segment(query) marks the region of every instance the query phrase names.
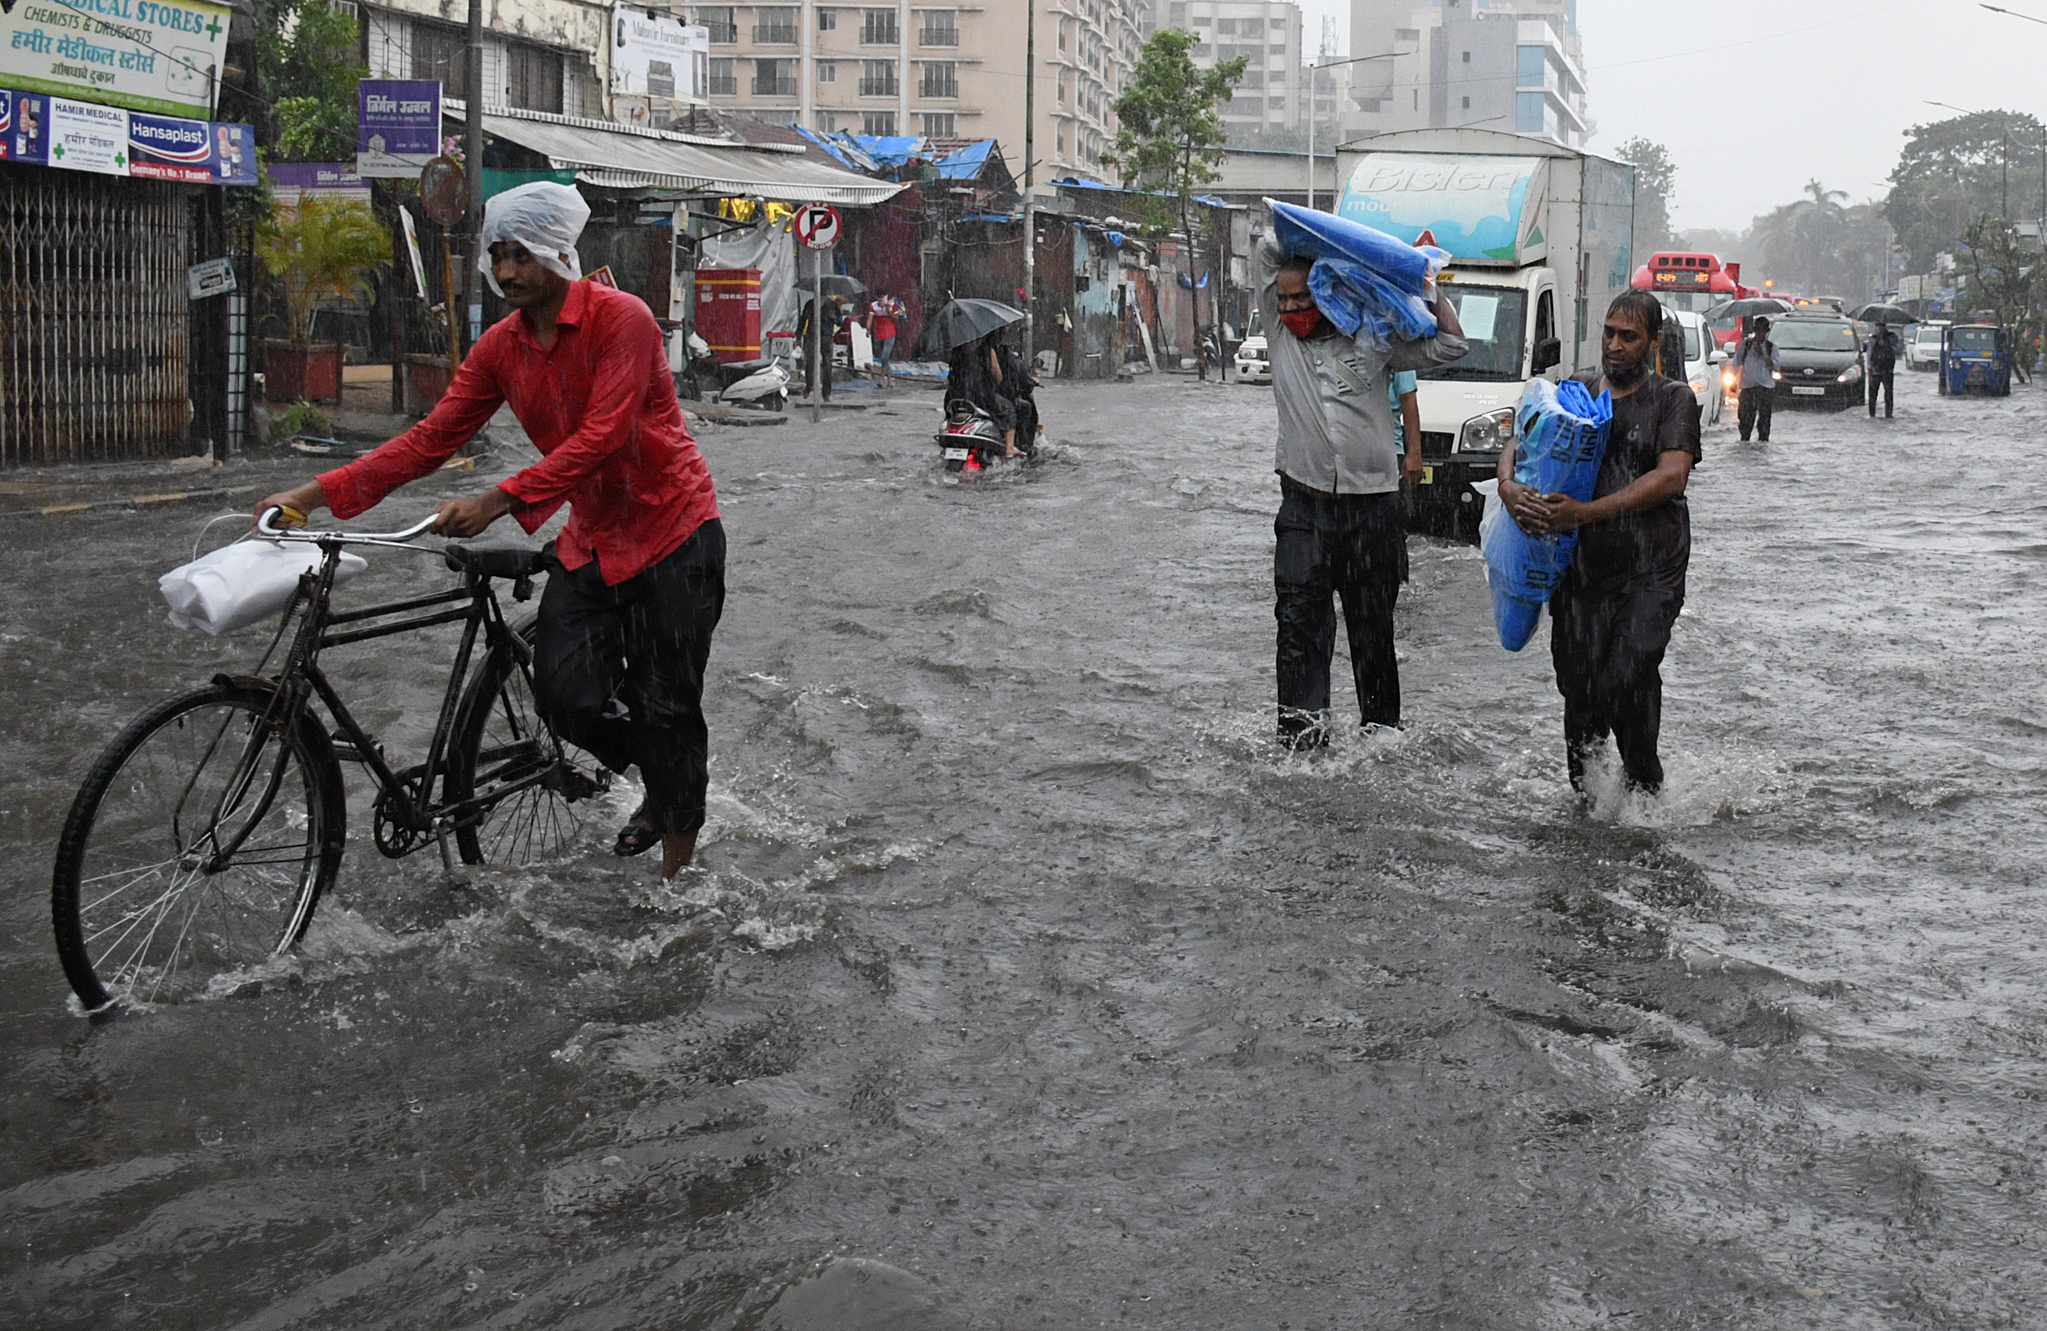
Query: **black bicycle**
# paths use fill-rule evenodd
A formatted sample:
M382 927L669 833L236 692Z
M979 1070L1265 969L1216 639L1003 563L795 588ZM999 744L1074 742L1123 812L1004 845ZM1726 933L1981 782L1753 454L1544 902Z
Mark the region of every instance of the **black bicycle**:
M449 542L440 551L463 582L442 592L337 613L331 604L341 553L351 545L426 551L409 543L428 531L433 520L390 534L279 530L270 511L258 525L266 537L318 544L323 558L303 576L256 675L226 675L157 703L132 720L91 767L68 815L57 849L52 900L56 943L69 982L88 1011L116 1002L155 1003L193 997L293 947L304 935L320 897L336 880L344 848L346 813L341 762L361 764L375 786L373 837L383 855L398 859L434 843L451 869L450 839L464 863L526 863L554 857L574 843L581 822L575 806L607 791L610 776L595 759L555 738L534 707L531 622L515 626L500 606L493 582L511 580L515 601L529 600L543 552L525 544ZM352 715L318 661L323 649L456 622L464 626L425 760L398 769ZM288 640L276 672L261 672Z

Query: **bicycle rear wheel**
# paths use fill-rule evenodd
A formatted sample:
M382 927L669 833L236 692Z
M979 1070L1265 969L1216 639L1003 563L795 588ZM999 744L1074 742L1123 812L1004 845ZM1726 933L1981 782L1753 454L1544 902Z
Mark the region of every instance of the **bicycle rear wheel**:
M342 851L346 809L340 775L326 734L307 717L282 735L263 721L275 693L267 687L213 684L166 699L134 719L93 764L75 800L58 843L52 890L53 922L59 956L72 987L89 1011L118 1000L152 1004L201 995L216 977L263 961L291 947L304 934L319 896L336 876Z
M556 859L573 852L582 839L586 802L609 789L609 773L595 757L555 736L539 715L526 662L502 645L490 652L469 685L458 708L443 791L449 804L527 781L456 826L457 847L464 863L530 864ZM518 631L530 646L534 630L529 623Z

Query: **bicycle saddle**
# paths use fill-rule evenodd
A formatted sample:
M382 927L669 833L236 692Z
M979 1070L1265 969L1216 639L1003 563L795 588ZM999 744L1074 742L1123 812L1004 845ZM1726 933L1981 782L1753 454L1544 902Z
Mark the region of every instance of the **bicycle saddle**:
M540 547L509 537L486 538L478 540L448 543L443 549L446 566L455 571L471 571L486 577L512 579L527 578L544 570L544 551Z

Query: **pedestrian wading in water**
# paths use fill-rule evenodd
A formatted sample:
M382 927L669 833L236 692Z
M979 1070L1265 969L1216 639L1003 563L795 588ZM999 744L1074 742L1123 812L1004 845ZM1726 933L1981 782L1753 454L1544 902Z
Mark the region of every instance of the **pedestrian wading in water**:
M543 459L476 497L440 503L434 531L456 538L476 535L508 512L527 532L537 531L566 503L571 517L549 549L547 584L539 608L534 666L537 707L558 734L618 771L638 765L647 797L618 835L616 853L631 856L662 845L664 878L690 862L705 815L708 737L700 700L710 644L724 601L725 542L711 476L684 422L657 324L640 298L581 279L575 245L590 211L571 187L541 182L499 194L486 205L479 267L514 312L484 332L430 416L357 461L260 502L257 513L284 506L292 523L323 506L345 519L363 513L403 484L431 473L508 403Z
M1282 493L1275 528L1276 663L1279 740L1293 748L1325 745L1329 735L1336 599L1341 601L1362 723L1397 727L1402 713L1394 642L1393 611L1406 570L1405 518L1399 490L1403 476L1420 472L1419 438L1404 458L1393 412L1394 374L1455 361L1468 349L1452 303L1439 295L1432 303L1439 328L1436 338L1379 340L1362 328L1356 337L1347 337L1321 312L1308 288L1311 260L1283 256L1270 237L1258 248L1260 313L1267 330L1278 421L1276 469Z
M1577 530L1579 539L1569 570L1551 600L1553 664L1564 707L1567 762L1572 786L1583 792L1587 760L1603 751L1610 735L1616 740L1630 790L1660 792L1665 774L1658 755L1662 684L1659 668L1684 599L1690 545L1686 482L1701 453L1699 404L1686 383L1654 373L1649 368L1664 312L1650 293L1631 289L1611 303L1603 329L1602 373L1591 386L1613 394L1612 427L1592 500L1582 503L1562 494L1543 495L1513 479L1514 451L1502 452L1498 495L1520 528L1532 536Z

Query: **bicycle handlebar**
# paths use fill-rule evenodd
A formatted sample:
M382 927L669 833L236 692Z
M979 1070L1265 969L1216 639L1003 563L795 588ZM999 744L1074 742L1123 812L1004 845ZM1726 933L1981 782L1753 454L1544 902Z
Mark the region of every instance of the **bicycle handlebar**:
M410 542L429 532L437 521L437 515L431 515L409 528L393 533L359 533L335 531L316 531L276 527L272 520L284 511L279 507L271 507L260 514L255 527L259 535L274 539L309 541L339 540L345 543L375 543L382 544Z

